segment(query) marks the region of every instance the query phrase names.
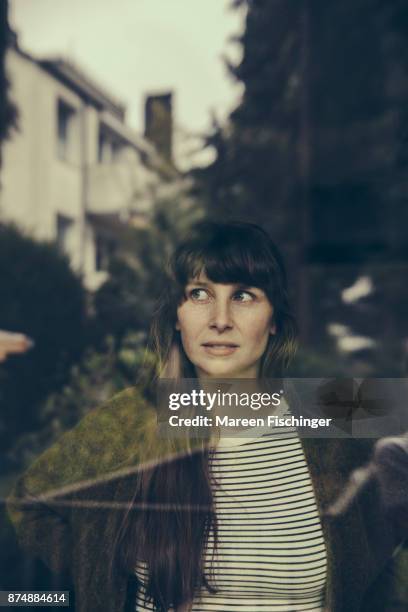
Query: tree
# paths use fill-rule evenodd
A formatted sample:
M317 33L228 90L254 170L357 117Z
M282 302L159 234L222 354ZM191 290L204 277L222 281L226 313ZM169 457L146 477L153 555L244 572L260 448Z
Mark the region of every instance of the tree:
M7 48L10 41L11 35L10 29L8 23L8 4L7 0L0 0L0 145L8 136L12 127L15 127L17 119L17 109L11 101L9 95L9 84L6 73L5 60ZM1 160L1 149L0 151L0 162Z
M292 290L304 343L324 352L329 344L327 328L340 316L354 334L361 334L353 306L345 307L341 291L370 269L376 296L383 295L383 268L387 264L394 280L387 285L391 294L372 305L373 317L378 316L385 303L394 307L385 313L386 324L374 332L379 350L388 354L396 368L401 359L401 330L396 324L395 305L407 302L400 263L407 265L407 184L405 179L407 159L408 37L408 9L400 0L389 4L374 0L348 0L338 3L321 0L236 0L232 5L247 8L245 29L240 39L243 52L241 63L230 67L232 75L244 85L242 101L231 114L225 127L216 124L206 143L217 151L215 161L206 168L195 173L211 217L238 217L256 222L267 228L286 254ZM316 315L316 308L327 305L323 316ZM399 356L394 346L399 337ZM336 292L327 287L327 278Z

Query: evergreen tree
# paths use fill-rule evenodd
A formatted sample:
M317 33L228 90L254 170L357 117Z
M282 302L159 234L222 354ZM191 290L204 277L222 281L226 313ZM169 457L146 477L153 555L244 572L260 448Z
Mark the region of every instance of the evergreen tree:
M378 0L346 0L340 3L321 0L236 0L233 5L247 8L245 29L241 39L243 54L239 66L230 66L231 73L245 85L242 101L232 113L226 126L216 126L207 143L216 149L216 159L210 166L196 173L211 217L238 217L254 221L267 228L285 251L304 340L325 350L330 348L326 327L333 322L346 323L357 335L363 332L353 305L346 307L341 298L343 290L354 283L360 275L370 273L375 289L372 312L387 322L374 333L383 353L388 351L395 364L400 361L392 347L406 329L399 304L406 303L401 274L401 261L406 262L407 217L405 167L407 158L408 39L407 35L408 7L402 2L385 3ZM383 265L388 265L393 281L384 285ZM376 298L388 291L384 299Z
M5 60L7 48L10 41L11 35L8 22L8 4L7 0L0 0L0 145L9 134L11 128L16 124L17 116L17 110L11 101L9 95L9 84L6 73ZM1 149L0 151L0 162L1 160Z

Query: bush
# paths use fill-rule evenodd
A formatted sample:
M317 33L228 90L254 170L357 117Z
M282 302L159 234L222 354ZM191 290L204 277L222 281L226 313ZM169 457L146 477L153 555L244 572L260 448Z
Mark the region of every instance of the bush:
M39 407L48 395L62 387L68 377L72 364L80 359L85 345L86 302L85 293L80 280L71 269L67 260L52 244L37 242L23 235L14 226L0 225L0 277L1 281L0 328L24 333L34 339L36 345L28 354L11 356L0 368L0 445L7 451L21 434L35 430L41 426L42 415Z

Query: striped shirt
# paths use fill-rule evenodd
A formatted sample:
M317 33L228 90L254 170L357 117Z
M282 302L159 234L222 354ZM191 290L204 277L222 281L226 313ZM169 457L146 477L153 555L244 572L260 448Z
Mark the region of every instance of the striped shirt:
M252 437L222 437L214 452L211 464L218 524L218 553L214 560L216 594L211 594L205 589L197 596L192 608L193 612L256 612L299 612L308 611L319 612L323 610L327 563L326 550L309 471L300 440L294 428L280 427L264 431L251 430ZM144 602L144 587L146 580L146 568L141 562L136 569L136 574L141 582L136 604L136 611L155 610L152 605ZM213 534L210 534L205 560L206 568L210 567L213 550ZM290 414L285 403L284 416Z

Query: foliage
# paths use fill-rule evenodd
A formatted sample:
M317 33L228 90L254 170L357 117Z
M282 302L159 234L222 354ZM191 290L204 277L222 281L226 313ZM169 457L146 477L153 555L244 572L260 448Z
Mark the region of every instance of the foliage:
M295 378L343 378L347 377L347 366L344 360L339 359L333 348L329 346L325 353L300 348L290 368L288 375Z
M405 111L405 97L397 97L396 71L404 80L398 84L402 90L407 87L406 72L408 64L406 37L407 12L399 1L390 8L377 1L368 4L365 0L328 3L323 0L291 2L282 1L246 0L235 5L247 5L246 27L240 39L243 54L238 66L229 65L230 73L245 86L242 101L231 114L227 127L216 125L208 143L217 151L217 159L200 175L209 196L208 205L213 215L235 214L250 216L265 224L280 238L289 238L302 223L302 200L306 186L308 199L317 200L319 216L324 211L315 189L326 189L324 197L336 196L340 187L343 197L331 203L330 220L336 229L340 220L349 221L353 212L344 200L356 189L359 207L366 207L368 198L374 207L373 194L388 187L372 181L372 172L377 170L386 181L393 164L393 148L397 146L394 120Z
M72 271L66 258L51 244L37 242L25 236L12 226L0 225L0 275L1 281L0 322L3 329L22 332L35 340L35 348L25 355L12 356L0 366L0 443L5 450L18 433L35 430L42 422L39 407L48 394L60 388L66 381L72 366L80 357L86 342L85 327L86 320L85 293L80 280Z
M73 427L90 411L101 405L119 391L134 384L138 372L143 360L144 352L144 337L136 334L129 334L124 338L121 352L115 352L113 337L107 337L104 345L100 351L90 348L86 350L81 360L71 368L69 379L62 389L49 395L41 409L43 425L38 430L29 432L19 437L15 445L9 450L8 457L10 464L18 466L22 469L30 465L34 458L51 445L66 431Z

